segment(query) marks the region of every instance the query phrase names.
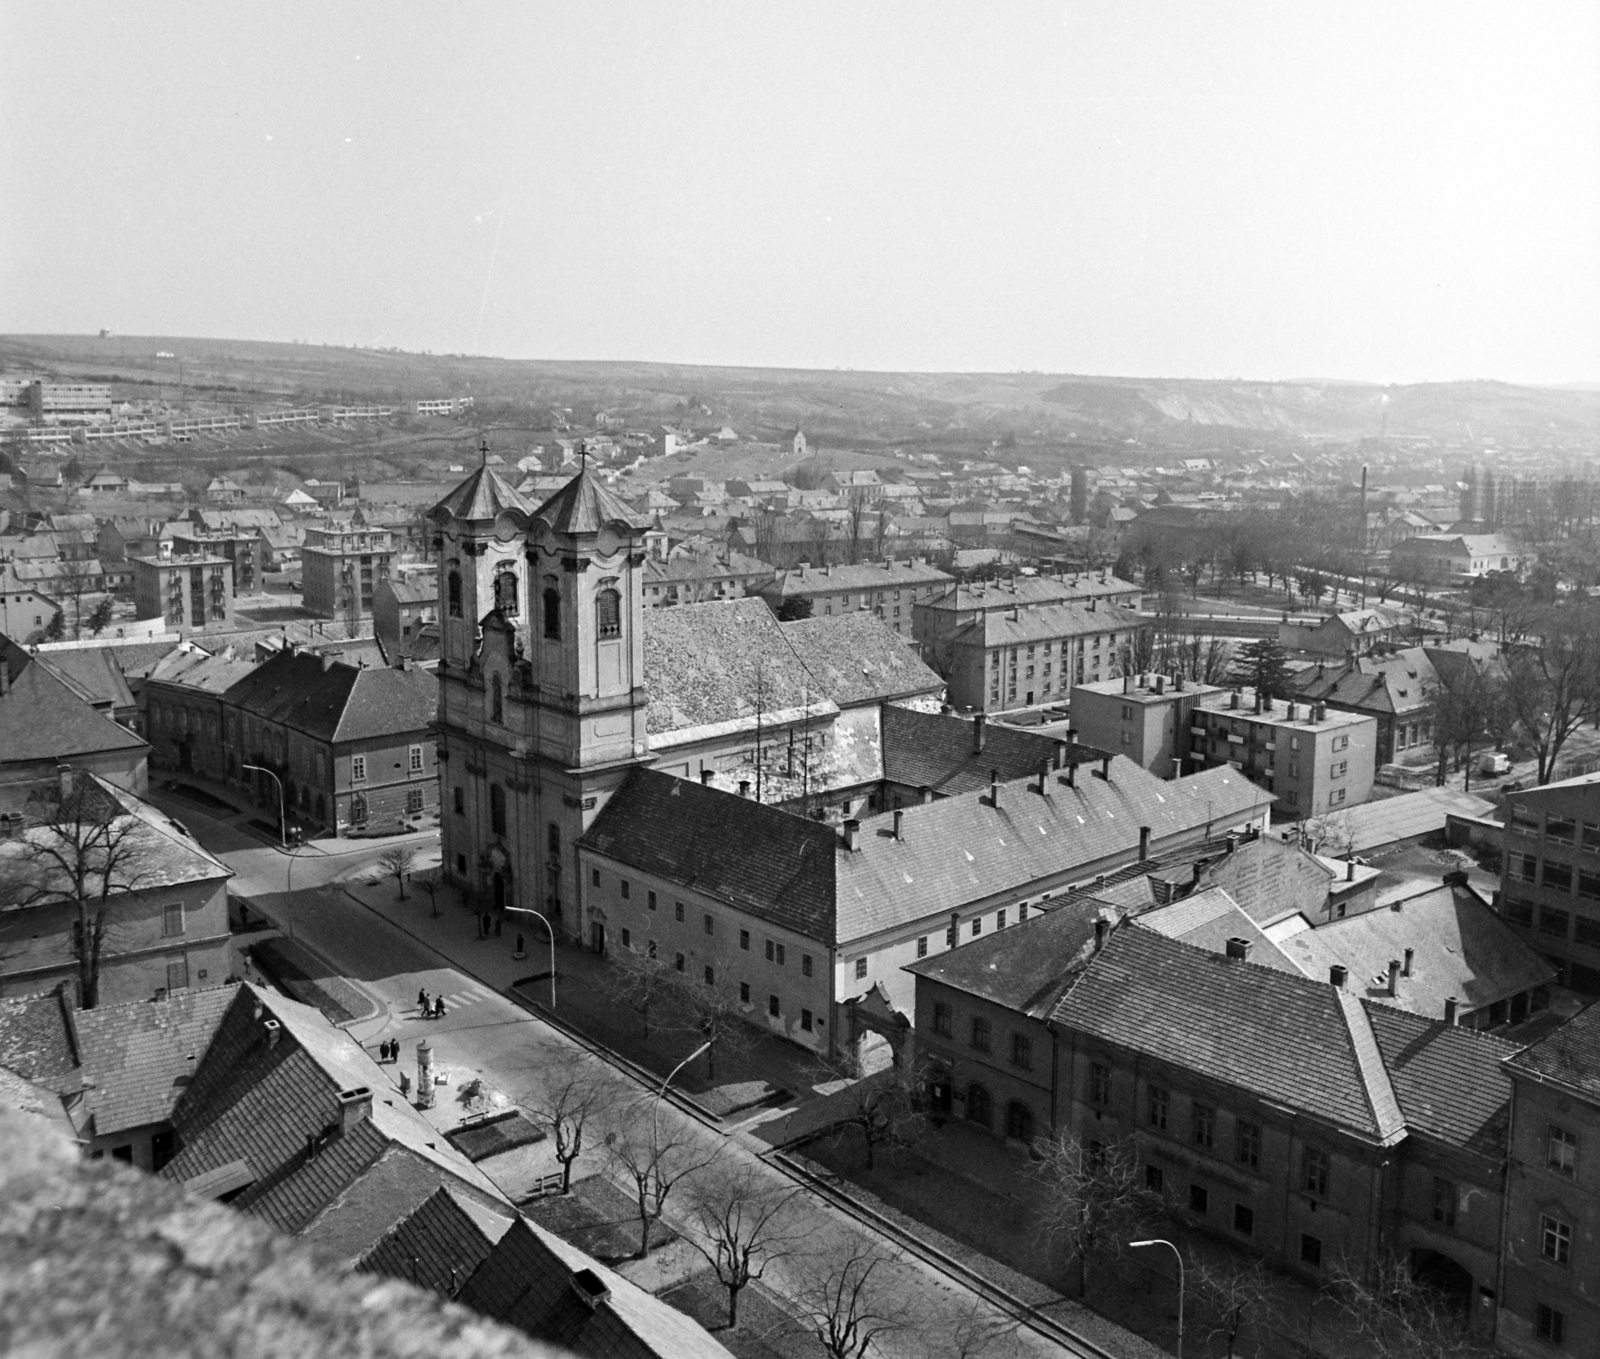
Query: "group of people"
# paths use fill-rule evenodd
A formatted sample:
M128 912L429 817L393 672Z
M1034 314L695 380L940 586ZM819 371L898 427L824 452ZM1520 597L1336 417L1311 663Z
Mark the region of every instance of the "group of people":
M443 1018L445 1014L445 1003L443 996L431 1001L426 989L419 990L418 1003L420 1017L425 1019L432 1018Z
M380 1043L380 1063L397 1062L400 1054L400 1045L399 1040L386 1040Z

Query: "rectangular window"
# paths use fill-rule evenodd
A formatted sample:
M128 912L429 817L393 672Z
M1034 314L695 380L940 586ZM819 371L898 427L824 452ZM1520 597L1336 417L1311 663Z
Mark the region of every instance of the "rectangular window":
M1581 870L1578 876L1578 897L1595 900L1600 899L1600 874Z
M1159 1166L1147 1164L1145 1172L1145 1182L1147 1190L1154 1194L1159 1195L1163 1192L1164 1184L1164 1172Z
M1586 853L1600 853L1600 824L1583 821L1581 829L1581 848Z
M621 932L623 948L631 948L631 931L625 927Z
M713 917L709 914L703 914L703 933L708 936L713 935L714 931Z
M1509 869L1511 876L1528 883L1534 883L1537 879L1538 859L1532 855L1512 853L1509 857Z
M1433 1178L1432 1195L1432 1217L1435 1222L1447 1227L1454 1228L1456 1224L1456 1214L1458 1198L1456 1183L1437 1175Z
M971 922L971 937L977 937L981 934L982 926L982 922L981 917L974 917Z
M987 1018L973 1017L971 1021L971 1035L970 1044L974 1050L986 1053L991 1050L991 1037L990 1022Z
M868 971L868 960L865 957L855 960L854 971L856 980L866 979Z
M1509 923L1531 928L1533 923L1533 912L1532 903L1507 895L1502 902L1504 917Z
M769 994L769 1001L768 1012L771 1017L780 1017L781 1013L779 998L776 994Z
M1572 870L1569 865L1546 861L1543 868L1543 883L1545 887L1563 892L1569 892L1572 884Z
M1305 1192L1320 1196L1326 1196L1328 1192L1329 1170L1329 1157L1327 1152L1317 1147L1307 1146L1303 1149L1302 1170L1302 1187Z
M674 962L675 970L681 973L685 972L686 968L686 962L685 955L681 952L676 952Z
M619 881L619 889L621 898L625 900L630 899L630 894L631 888L629 879L621 878Z
M1576 824L1574 820L1567 818L1547 817L1545 825L1545 835L1547 840L1561 845L1570 846L1576 842Z
M1013 1064L1023 1069L1032 1069L1032 1049L1031 1038L1025 1035L1013 1033L1012 1038L1012 1050L1011 1059Z
M1251 1167L1258 1167L1260 1162L1261 1148L1261 1126L1255 1122L1241 1119L1235 1122L1235 1158L1238 1163Z
M917 944L916 957L921 958L926 957L928 952L928 940L926 936L918 937Z
M489 785L491 830L495 835L506 835L506 805L504 788L498 782Z
M1164 1131L1168 1127L1170 1100L1168 1089L1152 1085L1147 1090L1147 1121L1153 1127Z
M704 981L706 986L710 987L715 985L715 975L714 968L707 964L704 968Z
M675 922L682 923L686 920L685 908L683 902L674 902L674 908Z
M1254 1228L1254 1216L1253 1209L1243 1204L1236 1204L1234 1210L1234 1221L1233 1228L1236 1233L1246 1237L1252 1237Z
M1578 1141L1576 1133L1552 1123L1549 1127L1547 1165L1551 1170L1570 1179L1575 1178Z
M935 1002L933 1009L933 1030L935 1034L949 1037L952 1032L952 1014L950 1005L945 1002Z
M809 977L813 976L814 965L812 955L806 953L802 953L801 958L801 968L803 977Z
M419 745L410 745L409 750L409 773L419 773L423 771L423 747Z
M769 939L765 943L765 956L767 961L771 962L775 961L775 944L773 940Z
M424 804L424 795L421 787L408 790L406 807L408 815L415 815L422 812Z
M657 908L657 895L655 891L647 891L647 910L654 912Z
M741 982L739 988L740 999L741 1003L749 1003L750 999L750 988L748 982Z
M1572 1225L1546 1213L1540 1217L1540 1250L1543 1257L1559 1265L1566 1266L1570 1264Z
M180 903L163 907L163 934L168 937L182 935L185 929L184 906Z
M786 961L785 952L785 946L782 942L775 944L775 961L778 966L784 966Z
M362 755L353 755L351 761L351 776L353 781L357 782L366 781L366 757Z
M1567 937L1570 915L1567 911L1548 906L1540 906L1539 933L1562 939Z
M803 1008L801 1012L801 1027L804 1032L812 1032L814 1027L813 1015L811 1010Z
M1301 1262L1313 1267L1320 1267L1322 1259L1322 1244L1320 1239L1306 1234L1301 1234L1300 1255Z
M1207 1215L1209 1197L1207 1189L1203 1186L1191 1184L1189 1191L1189 1207L1192 1214L1203 1216Z
M1111 1074L1109 1066L1096 1062L1090 1064L1089 1083L1089 1099L1092 1104L1104 1106L1109 1105L1111 1096Z
M1347 770L1347 761L1341 761L1333 764L1329 774L1333 778L1340 778L1344 776Z
M739 948L743 951L749 951L750 945L750 935L748 929L741 929L739 932Z
M1565 1328L1565 1317L1563 1313L1541 1302L1536 1305L1536 1337L1555 1345L1564 1344Z
M598 888L601 884L601 870L595 868L591 870L591 886Z
M1003 908L997 912L996 921L996 926L997 930L1002 930L1006 928L1007 924L1007 911Z
M1208 1148L1214 1147L1215 1136L1216 1109L1212 1106L1196 1101L1192 1107L1192 1140L1197 1145Z

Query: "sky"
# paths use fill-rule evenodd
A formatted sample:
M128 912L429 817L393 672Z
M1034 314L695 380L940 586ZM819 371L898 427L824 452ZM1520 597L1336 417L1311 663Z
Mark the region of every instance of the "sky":
M898 370L1033 370L1157 377L1334 378L1397 382L1484 378L1549 384L1600 378L1600 4L1338 0L895 3L403 3L7 0L0 11L0 332L182 335L322 342L515 357Z

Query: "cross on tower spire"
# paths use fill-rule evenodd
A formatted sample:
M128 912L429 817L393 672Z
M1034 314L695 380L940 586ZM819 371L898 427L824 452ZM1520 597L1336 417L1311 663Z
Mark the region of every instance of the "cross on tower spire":
M490 450L490 446L486 436L480 438L479 450L480 454L480 466L486 466L487 458Z
M586 440L579 440L577 444L577 450L580 460L580 474L586 471L587 459L588 452Z

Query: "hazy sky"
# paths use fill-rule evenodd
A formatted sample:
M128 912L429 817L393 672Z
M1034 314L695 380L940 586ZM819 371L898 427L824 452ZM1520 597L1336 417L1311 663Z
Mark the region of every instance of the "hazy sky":
M1161 3L638 3L107 3L0 3L0 329L299 339L515 356L874 368L1025 369L1144 375L1556 381L1600 379L1600 3L1165 1Z

